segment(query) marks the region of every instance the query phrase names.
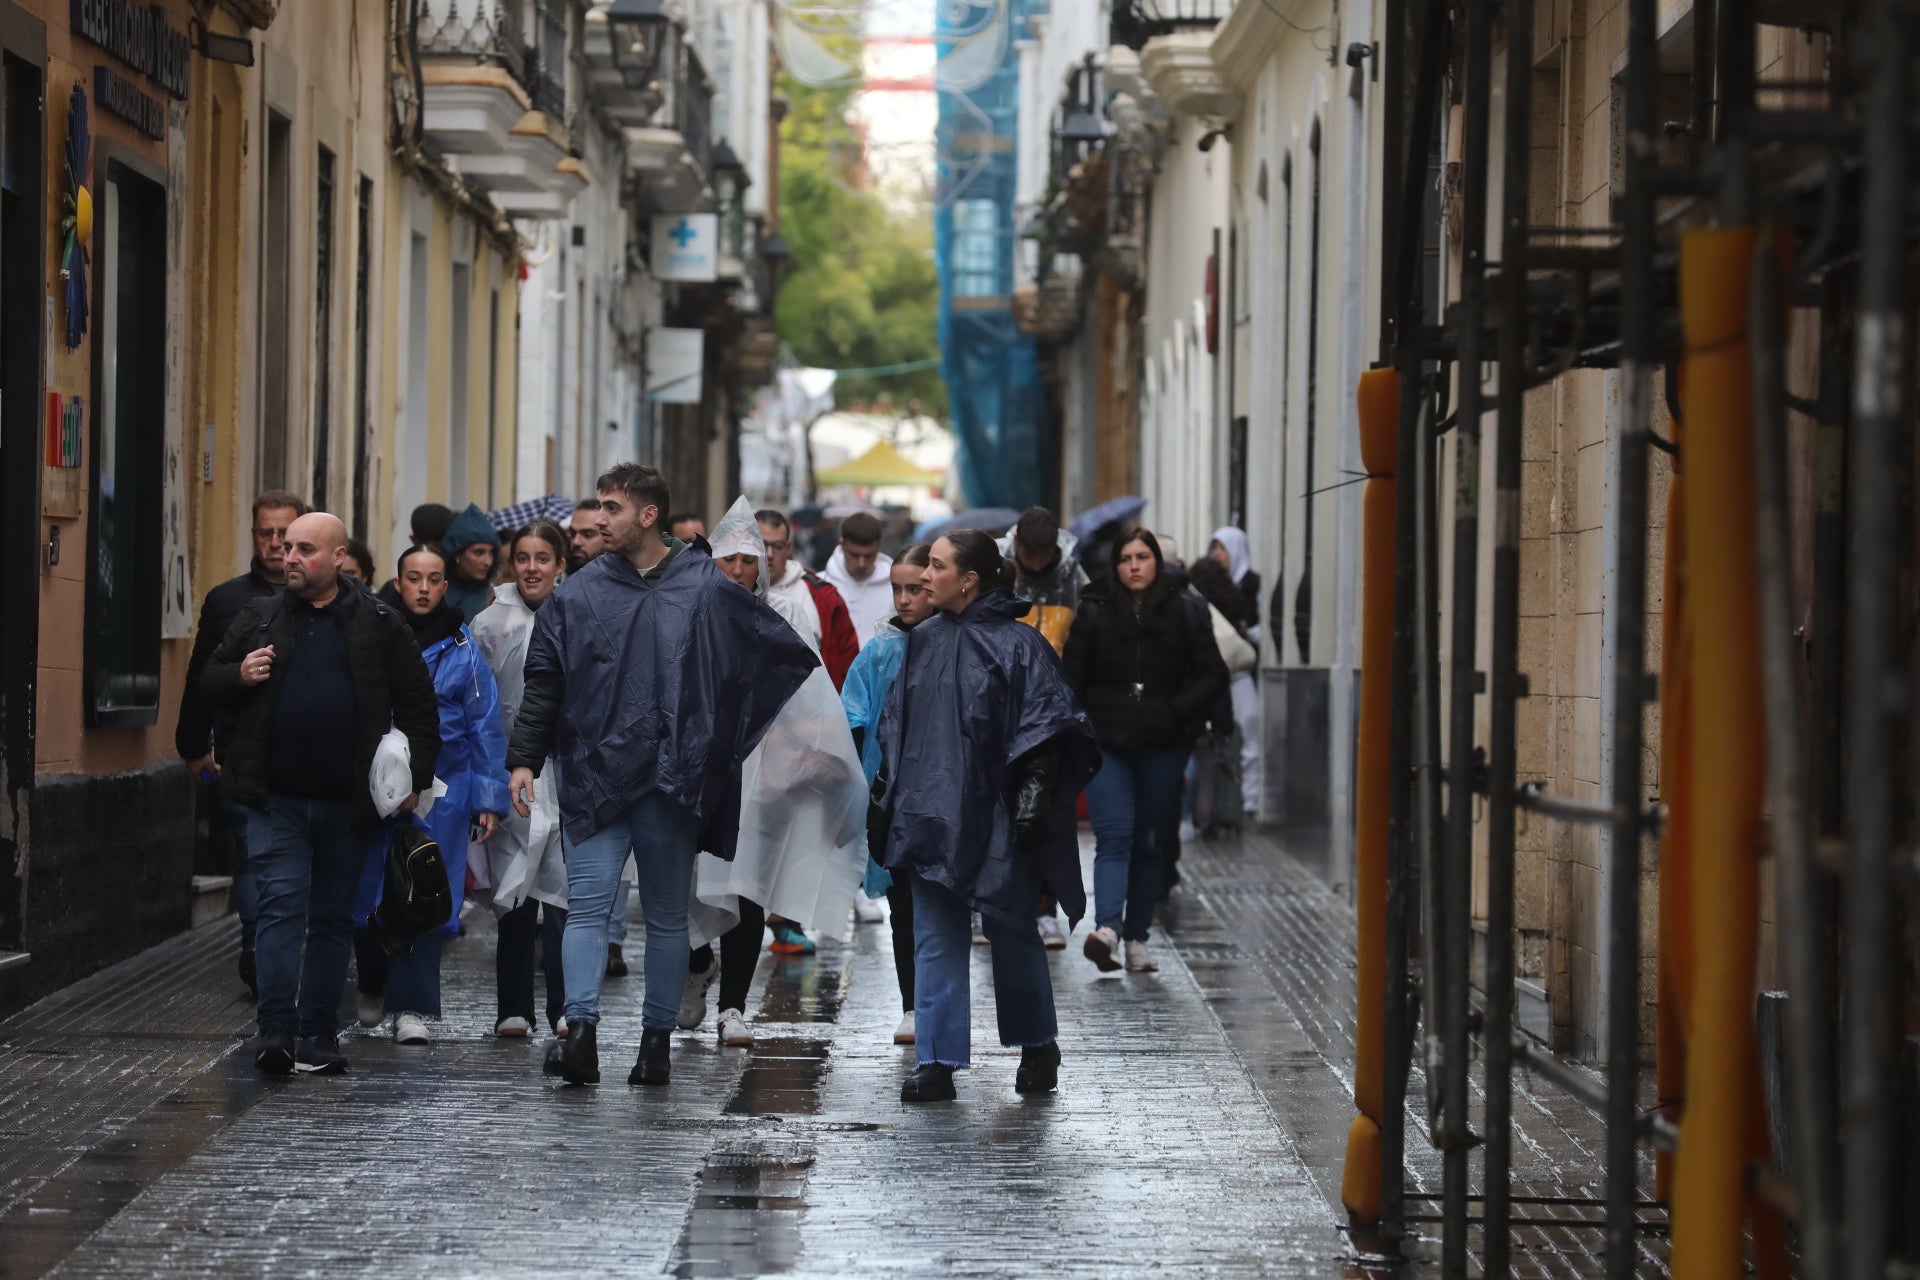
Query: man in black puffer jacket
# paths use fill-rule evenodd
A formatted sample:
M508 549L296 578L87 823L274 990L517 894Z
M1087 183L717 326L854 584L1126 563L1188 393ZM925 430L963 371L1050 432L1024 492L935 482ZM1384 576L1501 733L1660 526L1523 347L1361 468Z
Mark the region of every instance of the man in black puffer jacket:
M209 700L233 710L235 728L221 776L226 796L249 810L249 851L260 893L257 945L259 1032L254 1061L263 1072L336 1074L347 1068L337 1046L337 1013L350 956L353 902L370 831L379 823L368 780L375 749L392 726L408 738L414 793L401 807L411 811L420 791L431 789L440 743L438 696L410 629L398 613L340 575L346 558L346 527L333 515L315 512L297 519L288 533L286 594L245 608L210 657L200 681Z
M302 498L285 490L266 490L255 499L252 512L253 557L249 571L210 589L203 604L183 686L176 730L176 749L194 776L217 772L235 728L231 712L217 716L200 688L200 677L210 655L244 608L259 598L275 596L284 589L286 537L293 521L309 511ZM246 810L228 801L225 806L232 846L232 901L241 923L240 979L251 989L255 988L255 939L257 904L252 872L246 858Z

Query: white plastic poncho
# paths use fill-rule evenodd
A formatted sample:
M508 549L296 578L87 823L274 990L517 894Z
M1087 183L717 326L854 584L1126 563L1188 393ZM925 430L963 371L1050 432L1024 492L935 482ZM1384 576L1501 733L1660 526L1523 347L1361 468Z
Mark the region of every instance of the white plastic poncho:
M490 889L493 909L502 915L531 898L562 909L568 905L568 883L562 848L555 763L550 762L534 785L535 799L528 819L508 810L491 840L470 845L468 865L479 889ZM522 599L515 583L497 585L494 603L479 614L469 626L475 642L496 677L503 728L510 739L524 695L524 662L536 614Z
M866 833L867 785L838 694L825 668L816 668L783 708L743 767L741 812L735 858L729 863L704 852L697 858L689 924L692 946L713 941L739 920L739 898L755 902L771 913L803 923L814 935L843 939L849 931L851 901L867 862ZM741 553L757 557L764 569L755 592L805 637L782 600L767 598L764 548L750 502L741 496L708 536L715 560Z

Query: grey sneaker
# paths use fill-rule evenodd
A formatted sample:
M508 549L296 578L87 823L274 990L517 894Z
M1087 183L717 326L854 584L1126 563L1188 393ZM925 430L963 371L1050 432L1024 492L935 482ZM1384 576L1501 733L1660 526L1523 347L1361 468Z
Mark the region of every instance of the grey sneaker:
M1125 965L1128 972L1157 972L1159 966L1151 953L1147 942L1143 940L1128 940L1125 945Z
M1122 966L1116 955L1120 948L1118 938L1113 928L1102 926L1090 932L1083 945L1083 954L1103 972L1118 971Z
M680 1029L690 1031L698 1029L703 1023L707 1010L707 993L719 975L720 966L717 956L703 972L689 972L683 990L682 1000L677 1017L677 1024Z

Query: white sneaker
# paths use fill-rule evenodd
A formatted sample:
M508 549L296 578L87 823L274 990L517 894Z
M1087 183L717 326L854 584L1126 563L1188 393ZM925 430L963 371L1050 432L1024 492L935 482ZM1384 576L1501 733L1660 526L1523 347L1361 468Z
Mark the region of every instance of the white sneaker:
M1048 915L1038 918L1038 932L1046 950L1060 950L1066 948L1067 940L1056 916Z
M384 1019L384 996L362 992L358 995L357 1006L357 1020L362 1027L371 1029L379 1026Z
M1155 972L1160 968L1151 953L1147 941L1130 940L1125 943L1125 965L1128 972Z
M516 1015L501 1020L496 1027L496 1035L500 1038L527 1038L531 1032L531 1025L528 1019Z
M754 1039L752 1030L744 1018L743 1011L736 1009L722 1010L719 1016L718 1038L721 1045L729 1047L751 1047Z
M707 992L718 976L720 967L717 956L704 972L689 972L683 990L682 1000L677 1018L677 1024L681 1029L689 1031L696 1030L704 1020L707 1009Z
M911 1045L915 1043L915 1011L909 1010L903 1013L901 1020L893 1035L893 1042L897 1045Z
M428 1028L424 1020L412 1013L401 1013L396 1016L394 1026L394 1040L396 1044L407 1045L425 1045L430 1043Z
M989 941L984 931L982 916L978 913L972 913L972 946L987 946Z
M856 924L872 924L883 923L887 917L881 900L869 897L863 889L857 888L853 906Z
M1114 955L1120 949L1118 937L1112 928L1102 926L1089 933L1083 946L1083 954L1103 972L1112 972L1121 968L1121 963Z

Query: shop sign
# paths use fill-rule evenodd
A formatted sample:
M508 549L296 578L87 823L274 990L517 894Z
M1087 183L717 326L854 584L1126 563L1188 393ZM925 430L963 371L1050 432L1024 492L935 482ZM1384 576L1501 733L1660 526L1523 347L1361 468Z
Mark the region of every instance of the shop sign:
M102 109L127 121L145 135L156 140L164 139L166 132L166 111L159 100L139 90L129 81L102 64L96 67L95 99Z
M71 27L74 33L152 79L176 99L187 97L191 43L185 33L171 26L161 5L146 5L134 0L71 0Z
M655 215L652 222L652 275L659 280L708 282L717 280L718 220L716 213Z

